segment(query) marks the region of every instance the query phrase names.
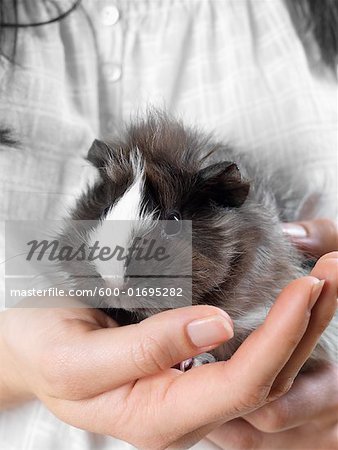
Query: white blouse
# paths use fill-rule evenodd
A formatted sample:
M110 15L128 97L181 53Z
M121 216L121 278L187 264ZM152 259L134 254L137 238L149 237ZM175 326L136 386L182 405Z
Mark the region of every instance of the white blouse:
M80 6L62 21L47 25L19 30L15 67L0 56L0 126L10 126L21 144L15 148L0 146L0 261L4 261L4 221L12 219L61 219L94 171L84 159L93 138L108 136L124 121L145 111L149 105L162 107L207 131L214 131L217 136L249 152L259 152L271 162L287 170L300 170L309 182L309 193L299 211L299 218L319 216L337 217L337 84L335 76L312 55L307 54L294 26L283 0L83 0ZM52 450L130 448L129 444L110 438L91 434L62 423L36 401L0 414L0 441L3 450ZM43 21L58 14L52 3L33 0L19 0L19 18L21 22ZM0 298L4 305L4 263L0 267ZM59 0L64 10L72 4L71 0ZM195 446L206 450L208 444L204 442Z

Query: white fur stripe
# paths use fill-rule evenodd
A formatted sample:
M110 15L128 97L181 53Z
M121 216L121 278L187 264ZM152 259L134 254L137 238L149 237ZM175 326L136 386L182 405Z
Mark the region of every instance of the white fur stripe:
M139 221L142 217L142 196L144 184L143 172L138 165L136 172L136 177L133 183L112 208L109 212L106 218L101 224L93 233L91 239L92 245L98 240L100 248L107 246L113 249L117 246L127 249L131 245L133 230L135 226L133 221ZM123 261L117 261L114 257L108 261L95 260L96 269L105 280L108 285L116 287L120 285L123 281L125 269ZM127 221L122 224L118 224L109 226L112 221Z

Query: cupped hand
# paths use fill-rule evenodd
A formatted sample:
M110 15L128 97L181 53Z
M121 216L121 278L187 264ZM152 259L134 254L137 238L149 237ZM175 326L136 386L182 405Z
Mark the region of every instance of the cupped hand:
M263 449L267 450L280 449L298 449L334 450L338 449L338 364L324 364L315 371L298 376L289 392L277 400L272 402L241 418L229 422L216 429L209 435L209 439L223 449ZM308 254L314 256L324 255L318 262L311 275L324 279L330 278L333 284L338 277L338 252L323 254L338 249L338 229L335 223L327 219L318 219L313 221L285 224L284 230L298 248Z
M196 306L163 312L136 325L119 327L101 312L93 309L31 309L9 310L0 315L0 350L6 365L4 384L8 391L21 393L21 397L37 396L60 419L83 429L120 438L140 448L152 449L165 448L171 445L182 448L193 444L219 425L245 415L269 403L288 391L299 369L312 350L320 334L333 315L336 307L337 279L332 276L332 264L337 262L337 255L318 262L314 274L294 281L281 293L262 326L250 335L230 360L198 367L184 373L171 367L183 360L214 348L231 337L231 321L227 315L217 308L209 306ZM318 279L325 279L324 289Z
M291 390L279 399L240 419L233 420L223 425L209 434L208 438L221 449L242 450L250 449L255 450L334 450L338 449L338 425L337 421L338 401L338 367L331 365L320 367L314 372L303 374L297 378Z

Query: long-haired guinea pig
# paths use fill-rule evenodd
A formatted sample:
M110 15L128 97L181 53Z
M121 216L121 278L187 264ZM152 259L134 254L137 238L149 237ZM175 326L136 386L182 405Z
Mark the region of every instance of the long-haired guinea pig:
M215 305L225 310L234 321L235 337L211 353L218 360L224 360L230 357L251 331L261 324L272 304L282 289L292 280L305 274L304 261L283 235L281 229L281 220L293 220L297 206L296 201L302 194L299 180L294 182L294 188L287 190L281 181L280 174L264 174L264 166L258 169L253 160L206 135L188 127L162 113L155 112L129 125L120 137L108 142L94 141L87 158L99 171L99 179L78 201L70 217L74 220L96 220L99 227L104 221L118 219L135 220L144 219L173 221L190 220L192 224L192 304L204 304ZM101 308L122 324L137 322L162 310L154 305L150 308L137 309L111 306L107 297ZM332 322L320 340L307 366L313 366L316 361L334 359L336 348L334 327ZM93 269L100 279L99 266L93 262ZM100 282L105 284L103 277Z

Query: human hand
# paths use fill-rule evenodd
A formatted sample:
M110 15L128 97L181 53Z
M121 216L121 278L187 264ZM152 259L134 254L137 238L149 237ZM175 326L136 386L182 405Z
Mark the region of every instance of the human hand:
M209 435L209 439L222 449L265 450L281 449L300 450L336 450L338 446L338 428L337 419L338 397L338 367L330 365L322 367L314 372L303 374L297 378L291 390L279 399L240 419L235 419L220 427Z
M291 241L303 252L315 257L319 257L327 253L338 250L338 228L336 223L328 219L314 219L316 220L283 224L283 230L286 235L290 237Z
M234 420L223 425L209 435L210 440L217 444L220 448L229 449L262 449L271 450L275 448L282 449L317 449L329 450L338 448L338 365L324 365L313 372L300 375L289 392L277 400L240 419ZM320 219L309 222L302 222L295 224L285 224L285 231L299 248L309 254L319 256L325 253L338 248L338 235L337 226L331 221L324 219ZM332 272L331 277L337 278L338 268L333 259L338 257L338 252L325 255L310 274L325 279ZM330 260L331 268L322 266L321 261Z
M34 309L8 310L0 315L0 349L2 361L6 363L4 383L10 391L24 392L28 396L37 396L61 420L86 430L109 435L125 440L140 448L165 448L171 445L185 447L195 443L220 424L242 416L279 397L288 390L299 369L310 353L321 332L332 316L336 307L337 280L330 275L333 258L317 262L318 275L328 274L322 294L316 277L311 276L294 281L281 293L262 326L252 333L229 361L205 365L183 373L171 367L183 360L214 348L231 337L231 322L226 314L217 308L209 306L197 306L167 311L149 318L138 324L119 328L102 312L92 309Z

